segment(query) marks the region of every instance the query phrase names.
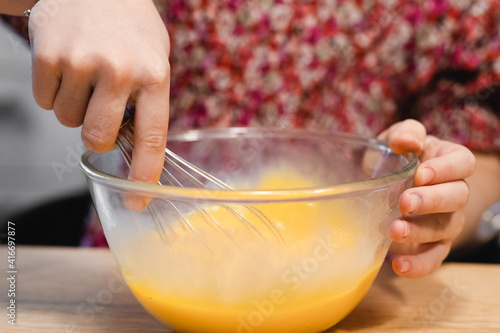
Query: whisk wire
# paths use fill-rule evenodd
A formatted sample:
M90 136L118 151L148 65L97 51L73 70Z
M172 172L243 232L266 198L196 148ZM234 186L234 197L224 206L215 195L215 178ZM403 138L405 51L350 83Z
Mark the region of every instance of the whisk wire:
M168 185L180 187L185 187L182 182L170 172L166 166L170 166L174 170L187 181L198 188L205 189L211 189L205 184L207 183L214 186L219 189L234 191L233 188L207 172L190 163L171 151L165 147L165 164L160 178L159 185ZM133 112L127 111L126 116L119 131L117 138L117 145L129 167L131 166L132 156L132 152L134 145L133 133L134 129L133 122ZM240 205L245 208L256 218L256 222L263 223L277 240L281 242L282 238L276 226L269 220L265 214L255 207L247 205ZM261 238L267 240L255 225L233 207L219 203L218 206L226 210ZM228 236L231 236L224 226L202 206L196 203L190 203L201 215L206 223L212 226L214 225ZM198 235L197 231L184 215L172 201L167 200L168 204L179 218L178 221L181 222L181 226L185 226ZM159 226L162 236L167 235L167 231L156 211L156 207L152 209L153 201L148 207L155 222ZM205 183L199 179L205 180Z

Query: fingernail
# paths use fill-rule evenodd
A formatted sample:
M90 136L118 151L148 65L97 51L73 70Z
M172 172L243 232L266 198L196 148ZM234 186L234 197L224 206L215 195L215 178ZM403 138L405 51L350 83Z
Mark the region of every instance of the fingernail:
M131 194L127 194L124 198L125 204L126 207L134 211L140 211L144 209L147 205L147 204L144 199L136 195Z
M405 260L406 261L402 261L401 264L400 271L401 273L405 273L409 271L411 267L410 262Z
M421 204L422 204L422 200L419 194L411 194L410 199L410 208L409 212L410 214L413 213L420 208Z
M403 238L406 238L409 234L409 227L408 222L404 220L400 220L400 223L402 223L404 232L403 234Z
M408 222L400 218L397 218L393 223L391 227L392 230L397 234L397 238L406 238L409 234L410 232ZM401 229L403 232L402 236L400 236L401 234Z
M420 172L420 176L421 184L419 185L424 185L429 183L434 179L435 175L434 170L430 168L424 167Z

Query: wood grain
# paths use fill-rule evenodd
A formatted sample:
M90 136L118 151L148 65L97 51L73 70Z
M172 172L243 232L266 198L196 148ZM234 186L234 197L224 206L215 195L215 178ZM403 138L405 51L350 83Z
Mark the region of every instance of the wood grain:
M106 249L62 248L46 247L17 247L16 252L16 326L8 325L6 315L0 316L0 332L81 332L90 333L113 332L171 332L142 309L125 284L111 253ZM431 276L415 280L403 279L392 273L389 265L384 265L372 288L358 307L347 318L327 332L455 332L500 332L500 265L454 264L447 263ZM0 282L0 298L4 313L10 299L7 294L9 287L8 279L2 278ZM0 247L0 266L7 277L7 248Z

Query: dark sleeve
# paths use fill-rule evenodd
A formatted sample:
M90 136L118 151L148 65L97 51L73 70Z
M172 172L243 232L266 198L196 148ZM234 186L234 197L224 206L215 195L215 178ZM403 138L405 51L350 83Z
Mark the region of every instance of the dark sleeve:
M29 42L28 26L28 19L24 17L13 16L5 15L0 15L0 22L3 22L9 26L17 33L21 36L28 42Z

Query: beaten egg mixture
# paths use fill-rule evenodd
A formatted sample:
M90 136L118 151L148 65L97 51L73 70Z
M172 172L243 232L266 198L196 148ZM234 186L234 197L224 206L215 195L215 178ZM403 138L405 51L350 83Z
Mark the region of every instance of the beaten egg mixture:
M156 232L145 233L139 243L147 245L147 252L130 251L130 262L142 261L142 268L134 268L134 274L128 274L127 268L122 266L123 274L130 288L143 307L160 321L180 332L318 332L334 325L352 311L370 287L380 267L382 260L374 259L371 245L360 230L361 226L354 222L359 212L347 202L317 202L271 203L252 206L267 216L266 221L252 209L241 206L200 206L199 211L186 217L195 232L181 221L166 240ZM292 172L281 171L268 173L261 181L260 189L296 188L311 186L306 179ZM245 220L235 216L233 209ZM251 222L253 229L244 221Z

